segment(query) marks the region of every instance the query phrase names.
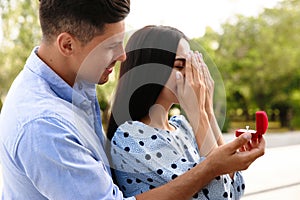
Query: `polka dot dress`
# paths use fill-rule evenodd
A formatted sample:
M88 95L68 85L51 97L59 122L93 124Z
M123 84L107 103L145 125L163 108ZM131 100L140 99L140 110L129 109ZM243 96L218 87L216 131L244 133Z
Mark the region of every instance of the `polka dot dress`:
M169 123L177 129L172 132L151 127L143 123L136 121L129 121L121 125L117 130L111 142L112 146L111 151L112 159L118 184L126 197L137 195L164 184L175 178L194 167L206 158L199 155L196 141L191 127L185 118L181 116L175 116L170 119ZM217 177L213 180L205 187L200 191L194 195L192 199L218 200L229 199L240 199L244 192L245 186L243 178L240 172L237 172L232 180L228 175L224 175Z

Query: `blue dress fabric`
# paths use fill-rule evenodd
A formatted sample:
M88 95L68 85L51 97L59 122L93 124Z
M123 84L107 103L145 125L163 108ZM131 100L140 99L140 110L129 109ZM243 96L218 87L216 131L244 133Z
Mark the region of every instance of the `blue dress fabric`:
M133 196L147 191L154 188L162 185L168 182L194 167L206 158L200 155L194 134L190 125L183 115L178 116L173 116L168 122L177 129L171 132L166 130L159 129L151 127L139 121L127 121L118 128L111 142L112 143L111 152L113 166L118 183L125 196ZM194 195L192 199L218 200L229 199L240 199L244 193L245 185L241 172L236 172L232 180L229 175L218 176L214 179L200 191Z

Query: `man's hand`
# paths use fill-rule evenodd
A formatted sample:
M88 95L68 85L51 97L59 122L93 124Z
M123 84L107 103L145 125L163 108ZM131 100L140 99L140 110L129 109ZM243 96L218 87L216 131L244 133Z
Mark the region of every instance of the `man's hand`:
M214 174L217 176L224 174L229 174L233 172L247 169L253 161L265 154L265 141L263 137L258 140L254 141L251 140L251 133L244 133L237 138L233 141L227 144L220 146L210 153L207 159L213 169ZM242 149L244 151L239 151Z
M199 191L213 179L218 176L225 174L229 174L233 172L247 169L253 161L264 154L265 148L265 142L263 138L259 141L258 141L257 145L253 145L252 148L246 151L241 152L237 151L251 140L251 134L244 133L233 141L227 144L221 146L215 149L205 160L194 167L185 173L181 175L175 179L162 186L148 191L137 196L136 197L137 200L144 199L142 200L153 199L191 199L192 195Z

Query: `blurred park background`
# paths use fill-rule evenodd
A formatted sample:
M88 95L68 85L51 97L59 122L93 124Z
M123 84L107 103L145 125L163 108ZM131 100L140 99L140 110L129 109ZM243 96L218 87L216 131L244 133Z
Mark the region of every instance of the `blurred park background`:
M226 108L222 113L223 119L221 127L223 132L230 132L237 128L244 128L246 124L254 128L255 114L256 110L266 110L270 121L269 132L281 132L300 129L300 45L300 0L281 0L274 7L263 9L257 16L246 16L238 14L223 22L220 30L215 30L211 27L207 26L203 35L191 39L192 48L202 47L200 51L205 51L205 57L207 65L217 67L224 85ZM41 33L38 20L38 0L1 0L0 8L2 29L0 48L0 109L10 86L13 80L23 67L25 62L33 47L39 45L41 38ZM107 115L118 75L118 67L111 76L110 82L97 88L99 100L103 114L103 122L107 121ZM224 99L215 98L215 103ZM178 13L183 14L183 10Z

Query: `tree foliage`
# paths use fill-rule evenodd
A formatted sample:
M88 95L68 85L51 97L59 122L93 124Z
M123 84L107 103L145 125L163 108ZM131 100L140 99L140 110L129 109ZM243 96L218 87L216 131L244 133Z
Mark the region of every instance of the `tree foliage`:
M227 22L222 25L222 33L212 32L207 32L201 40L207 43L218 43L217 48L212 55L223 76L226 87L228 106L228 115L232 117L236 110L242 110L242 115L246 120L253 115L257 109L267 110L269 115L274 116L279 110L279 118L283 126L291 126L291 116L297 117L299 105L294 103L299 99L299 90L300 70L299 66L300 51L299 47L300 43L300 0L287 0L280 3L274 8L266 10L256 17L247 17L239 15L233 20Z
M0 97L6 95L7 91L13 80L23 67L27 58L34 46L38 45L41 37L41 32L39 27L38 16L38 0L1 0L0 9L1 16L2 22L3 40L0 45L1 45L0 52Z

